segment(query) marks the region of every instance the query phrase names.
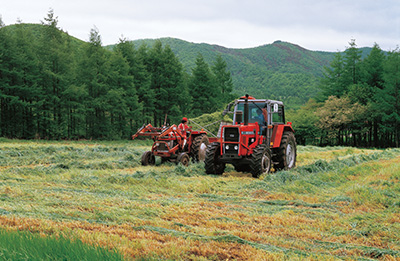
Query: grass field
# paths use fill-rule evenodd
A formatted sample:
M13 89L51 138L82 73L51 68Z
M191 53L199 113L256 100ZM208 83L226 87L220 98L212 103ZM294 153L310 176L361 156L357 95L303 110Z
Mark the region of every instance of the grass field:
M253 179L249 174L237 173L231 166L223 176L205 175L203 164L192 164L187 168L169 163L161 165L144 167L140 165L140 155L149 148L149 143L141 141L101 142L71 142L15 141L1 139L0 144L0 229L10 233L14 231L26 231L41 238L61 239L60 244L67 242L81 242L90 247L110 250L113 256L116 252L128 259L143 260L261 260L304 259L308 260L365 259L378 259L395 260L400 258L400 149L374 150L339 147L320 148L307 146L298 148L298 167L291 171L283 171L263 176L259 179ZM0 247L0 259L8 250Z

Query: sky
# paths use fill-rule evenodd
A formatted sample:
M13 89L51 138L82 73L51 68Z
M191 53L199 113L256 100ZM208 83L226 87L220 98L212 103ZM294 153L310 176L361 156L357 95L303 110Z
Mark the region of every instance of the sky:
M101 36L103 45L116 44L121 37L130 40L169 37L178 38L189 42L214 44L230 48L250 48L272 43L278 40L293 43L310 50L337 52L345 50L349 45L350 40L354 38L358 47L371 47L376 43L385 51L395 50L400 44L400 0L235 0L111 0L0 0L0 13L3 23L7 25L14 24L18 21L25 23L41 23L52 8L58 19L59 27L73 36L85 41L89 40L90 29L97 28Z

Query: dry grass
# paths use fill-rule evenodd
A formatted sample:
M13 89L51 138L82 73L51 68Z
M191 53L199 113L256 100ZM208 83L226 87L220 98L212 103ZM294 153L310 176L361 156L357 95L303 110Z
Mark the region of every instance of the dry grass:
M7 141L0 145L0 227L18 230L27 230L44 235L58 235L73 239L78 238L88 244L118 250L128 259L149 260L271 260L294 259L323 260L373 258L393 260L400 257L400 215L398 210L400 205L400 150L379 151L337 147L333 148L299 147L298 168L292 171L275 173L258 179L236 172L230 166L224 176L206 176L202 164L194 164L186 168L172 164L144 167L139 165L141 153L149 148L144 144L136 144L132 142L105 143L83 142L31 142Z

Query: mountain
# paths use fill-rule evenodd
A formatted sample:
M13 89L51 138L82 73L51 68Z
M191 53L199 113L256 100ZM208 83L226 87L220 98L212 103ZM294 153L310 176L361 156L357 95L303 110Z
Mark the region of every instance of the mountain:
M203 43L195 43L173 38L162 38L158 39L146 39L132 41L136 47L145 44L150 47L159 39L163 45L169 45L173 51L182 63L186 71L190 73L195 64L196 58L199 53L202 54L206 62L211 65L219 54L226 61L228 69L232 74L232 78L234 86L234 93L239 96L247 93L258 98L264 98L282 100L291 108L297 108L304 103L310 98L318 94L319 90L318 84L321 76L323 75L324 67L329 65L333 58L335 53L333 52L311 51L291 43L280 41L252 48L239 49L235 49ZM22 24L33 33L32 34L37 36L42 25L38 24ZM70 35L73 47L78 50L87 43ZM372 48L361 48L365 57ZM13 30L16 25L12 25L2 28L8 30ZM104 47L111 51L115 45L109 45Z
M195 61L198 54L202 54L206 62L211 65L214 61L216 56L219 55L226 61L228 69L232 74L235 94L242 95L246 93L259 98L277 99L282 100L288 105L295 107L305 103L309 98L315 96L319 91L318 85L319 79L323 74L324 66L328 66L335 53L331 52L311 51L294 44L280 41L265 45L253 48L239 49L233 49L220 46L203 43L199 44L189 42L173 38L162 38L158 39L146 39L133 41L134 45L138 47L143 44L151 47L156 40L160 40L163 45L169 45L173 51L183 64L186 71L190 72L195 65ZM112 49L113 45L106 48Z

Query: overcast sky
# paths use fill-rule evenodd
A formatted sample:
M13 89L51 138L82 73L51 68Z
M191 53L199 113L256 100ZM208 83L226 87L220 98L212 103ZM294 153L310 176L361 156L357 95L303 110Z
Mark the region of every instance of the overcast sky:
M348 45L349 39L355 39L358 47L371 46L376 42L384 50L393 50L400 45L400 0L239 0L111 0L0 0L0 14L5 25L14 24L19 19L26 23L40 23L52 7L59 22L59 26L71 35L88 42L90 30L95 27L99 30L104 45L117 43L122 35L129 40L148 38L172 37L196 43L209 43L231 48L249 48L271 43L278 40L294 43L311 50L334 51L343 51Z

